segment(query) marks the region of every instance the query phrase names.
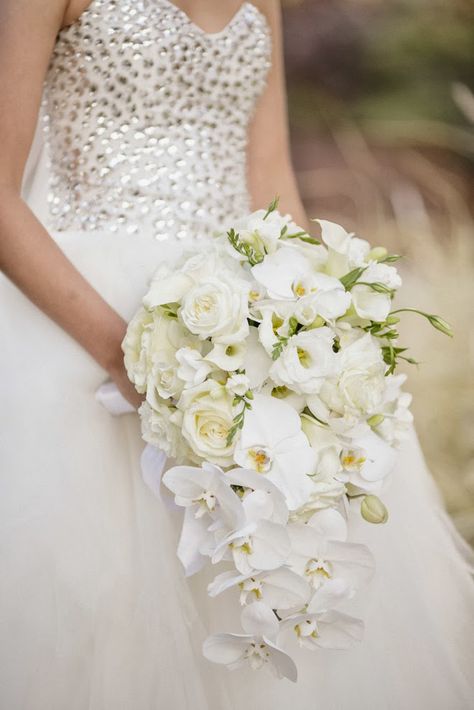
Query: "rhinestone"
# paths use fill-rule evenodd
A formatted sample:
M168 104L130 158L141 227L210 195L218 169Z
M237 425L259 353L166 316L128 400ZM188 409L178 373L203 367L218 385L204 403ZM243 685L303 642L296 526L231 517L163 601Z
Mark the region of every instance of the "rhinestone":
M219 35L207 34L195 26L170 0L93 0L77 22L59 32L45 82L42 123L51 169L48 197L50 227L58 231L105 229L133 234L148 228L158 240L175 239L186 240L214 232L250 208L246 185L246 150L248 125L257 100L263 90L270 62L270 32L264 16L249 2Z

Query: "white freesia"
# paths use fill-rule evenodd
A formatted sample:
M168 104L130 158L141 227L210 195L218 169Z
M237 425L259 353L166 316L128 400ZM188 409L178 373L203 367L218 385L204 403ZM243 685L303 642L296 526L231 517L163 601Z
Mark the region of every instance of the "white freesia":
M307 325L313 324L318 316L328 321L332 321L344 315L350 306L351 302L351 296L344 288L339 280L322 273L316 273L296 281L293 287L298 296L298 300L294 310L294 314L300 324Z
M254 249L257 254L261 255L274 253L279 245L280 236L283 230L289 233L296 233L302 230L293 223L289 215L281 215L276 209L268 213L264 209L258 210L239 220L234 223L233 227L236 233L238 233L240 241ZM243 257L233 250L232 255L235 259Z
M192 387L203 383L210 372L214 369L213 364L203 357L201 353L198 349L190 347L181 347L176 352L176 359L178 363L177 371L177 375L184 383L184 387Z
M232 374L228 379L225 386L227 390L235 395L239 396L243 396L249 391L250 387L250 381L248 377L244 374Z
M291 657L278 647L276 641L279 631L279 624L272 610L262 602L255 602L242 609L241 621L245 634L221 633L208 637L203 644L203 653L208 660L225 665L232 670L248 663L253 670L267 667L279 678L285 677L294 682L298 679L296 667Z
M315 456L301 428L301 423L297 412L283 401L263 395L255 395L251 409L246 412L243 429L235 448L234 457L235 462L244 468L252 469L266 477L280 489L285 496L289 508L293 509L301 505L306 501L311 489L310 474L314 473Z
M313 330L301 332L291 337L283 348L280 355L273 364L270 370L270 374L274 382L278 385L285 385L299 393L310 394L318 392L325 382L326 378L335 376L339 369L339 360L333 349L334 335L327 326Z
M283 246L276 252L266 257L263 261L252 268L252 274L256 281L266 289L269 298L279 300L293 300L298 296L294 289L299 280L307 276L312 272L312 268L311 264L305 256L297 251L287 246Z
M327 274L340 278L355 268L363 266L368 263L368 257L370 250L370 245L367 241L357 238L351 233L346 232L343 227L335 223L325 220L315 220L320 226L322 239L328 248L328 258L325 268Z

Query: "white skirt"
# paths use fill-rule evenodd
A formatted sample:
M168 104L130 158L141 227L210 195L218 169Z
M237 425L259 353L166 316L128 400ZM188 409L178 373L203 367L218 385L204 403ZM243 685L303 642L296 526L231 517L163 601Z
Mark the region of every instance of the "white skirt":
M377 560L377 576L359 603L366 620L364 641L350 651L302 651L297 661L301 672L297 685L248 668L232 672L203 660L200 647L205 636L216 630L235 631L235 598L231 592L212 602L206 595L206 574L186 581L175 554L181 514L166 509L141 480L139 460L143 445L136 413L113 418L93 398L107 374L72 340L2 277L0 281L0 418L0 565L0 706L6 710L169 710L317 710L467 710L474 706L474 588L460 538L452 530L426 467L414 432L402 448L393 481L384 498L391 512L386 526L372 526L353 515L351 539L369 545ZM127 319L134 313L155 266L178 248L151 236L104 232L65 232L53 235L67 256L116 310ZM30 204L40 204L41 173L37 169L29 183Z

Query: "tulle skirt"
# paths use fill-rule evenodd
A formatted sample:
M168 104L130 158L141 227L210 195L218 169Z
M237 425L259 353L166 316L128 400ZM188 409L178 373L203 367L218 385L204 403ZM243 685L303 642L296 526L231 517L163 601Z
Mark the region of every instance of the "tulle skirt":
M138 462L143 447L137 414L111 417L93 396L107 375L84 351L26 299L4 277L0 281L0 381L1 385L0 426L0 565L0 707L9 710L282 710L292 707L307 710L466 710L474 706L474 633L474 587L468 570L467 549L450 525L426 467L414 431L403 446L391 486L383 497L392 514L386 526L372 527L354 514L350 521L352 540L368 544L376 556L377 572L373 584L346 610L366 617L365 641L350 651L301 651L297 660L301 672L297 684L274 679L266 670L255 672L247 668L231 672L202 658L201 641L214 630L238 631L233 592L211 601L206 596L206 573L186 581L175 554L181 514L167 509L143 483ZM154 240L152 235L104 232L53 233L64 253L125 319L132 315L158 262L175 253L179 246Z

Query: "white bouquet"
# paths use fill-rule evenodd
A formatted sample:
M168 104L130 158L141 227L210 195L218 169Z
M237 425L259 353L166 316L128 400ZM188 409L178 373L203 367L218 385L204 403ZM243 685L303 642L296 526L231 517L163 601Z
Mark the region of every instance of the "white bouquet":
M412 361L396 343L399 310L392 310L392 298L402 282L393 263L399 258L327 221L315 220L319 238L315 238L278 212L276 199L267 210L254 212L214 238L191 248L177 264L160 265L138 312L129 325L123 345L128 376L145 399L140 412L144 440L176 461L162 479L185 514L177 553L188 576L209 564L226 565L207 588L210 597L232 592L240 602L243 634L221 633L209 637L202 646L206 658L233 668L247 662L254 668L269 666L279 676L296 680L296 666L287 651L293 641L307 648L346 648L362 637L363 623L339 610L373 575L373 558L367 547L348 540L347 518L350 506L358 505L365 520L383 524L389 514L378 496L395 460L395 448L411 424L410 395L400 390L405 376L394 374L398 359ZM441 331L450 334L449 326L436 316L419 312Z

